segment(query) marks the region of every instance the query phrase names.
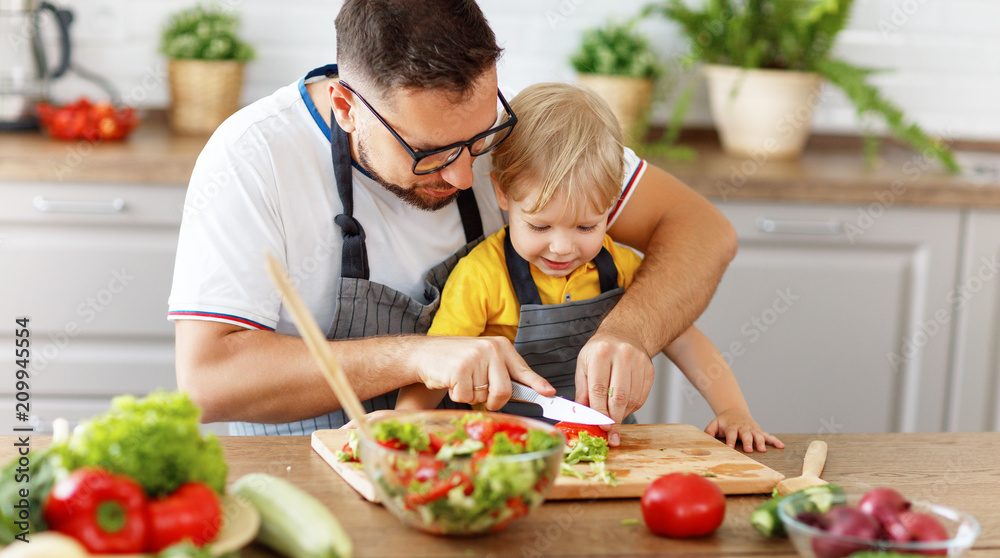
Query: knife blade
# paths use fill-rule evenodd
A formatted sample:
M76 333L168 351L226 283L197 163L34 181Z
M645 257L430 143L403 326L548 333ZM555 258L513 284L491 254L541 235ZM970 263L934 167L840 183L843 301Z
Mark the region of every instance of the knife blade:
M615 421L606 415L586 406L559 396L543 396L529 387L516 381L512 381L512 391L511 400L520 401L540 405L542 409L542 416L554 420L596 425L613 424Z

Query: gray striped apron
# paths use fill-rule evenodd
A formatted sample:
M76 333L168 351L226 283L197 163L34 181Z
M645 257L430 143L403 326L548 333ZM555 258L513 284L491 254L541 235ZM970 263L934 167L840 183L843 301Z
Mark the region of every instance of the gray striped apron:
M573 400L576 394L575 379L577 355L596 330L604 317L616 304L625 291L617 282L617 268L610 253L603 247L594 259L600 282L601 294L595 298L548 305L543 305L530 271L530 264L513 250L508 230L504 243L504 252L509 275L520 305L519 325L513 346L534 371L548 380L557 389L557 395ZM541 417L541 408L536 405L512 401L503 407L502 412L533 417L552 422Z
M468 244L429 271L425 278L424 303L384 285L370 281L364 228L353 216L353 185L349 135L338 126L331 113L331 148L338 193L345 212L334 219L343 232L342 267L336 313L327 336L329 340L404 334L425 334L440 303L440 295L448 276L458 260L483 239L482 220L472 188L460 191L457 200L464 231ZM344 411L338 410L319 417L284 424L230 423L230 432L239 435L310 435L314 430L339 428L349 420ZM397 389L362 402L367 412L395 408ZM442 406L460 407L446 399Z

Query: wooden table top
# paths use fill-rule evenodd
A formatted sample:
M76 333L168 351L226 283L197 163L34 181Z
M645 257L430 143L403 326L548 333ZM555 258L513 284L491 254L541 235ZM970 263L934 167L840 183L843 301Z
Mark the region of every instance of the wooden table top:
M765 496L729 496L725 521L715 534L698 540L675 540L653 536L642 522L638 499L587 501L549 502L498 534L472 538L435 537L407 528L382 507L363 501L310 447L309 437L221 437L230 468L230 482L249 472L263 472L288 479L328 505L353 539L356 557L455 557L546 556L582 557L675 556L776 557L796 555L788 540L767 540L758 535L747 522L750 513ZM822 477L849 490L862 491L872 486L893 486L909 498L933 501L969 512L981 522L982 532L968 557L1000 556L1000 465L1000 432L968 433L781 435L788 447L751 455L756 460L791 477L799 474L806 445L816 437L828 441L828 461ZM13 438L4 436L0 449L0 461L5 462L14 456ZM241 556L248 558L269 558L275 555L255 545L243 550ZM48 442L46 437L32 437L35 447ZM627 519L639 519L639 524L621 525Z

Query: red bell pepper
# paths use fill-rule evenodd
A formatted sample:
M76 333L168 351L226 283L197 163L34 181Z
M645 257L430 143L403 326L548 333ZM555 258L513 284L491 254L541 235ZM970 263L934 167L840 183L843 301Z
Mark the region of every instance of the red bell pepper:
M51 529L73 537L86 547L89 552L102 554L125 553L137 553L144 550L147 531L146 496L140 485L126 476L113 474L99 468L80 468L55 484L47 499L43 510L44 518Z
M206 484L199 482L188 482L179 487L175 492L164 498L157 500L152 500L148 503L149 525L146 547L147 552L158 552L166 547L184 540L189 540L195 545L200 547L215 539L221 527L222 515L218 498L213 490Z

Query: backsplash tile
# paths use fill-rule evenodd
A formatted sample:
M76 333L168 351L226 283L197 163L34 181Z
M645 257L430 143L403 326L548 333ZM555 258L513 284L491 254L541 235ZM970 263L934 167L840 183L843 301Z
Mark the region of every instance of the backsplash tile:
M1000 33L1000 0L856 0L849 28L840 36L835 53L847 60L870 67L892 69L874 80L914 120L938 134L947 129L951 138L1000 140ZM159 31L168 14L196 3L179 0L67 0L61 4L75 11L76 19L72 27L76 63L110 78L136 104L143 107L165 107L170 99L162 72L166 62L157 51ZM484 0L480 3L506 52L499 69L502 85L515 90L539 81L574 79L566 57L578 46L581 30L611 18L624 19L637 13L647 0ZM223 4L237 8L244 18L242 35L256 47L259 58L249 65L242 100L247 103L295 80L311 68L335 60L333 21L342 3L328 0L224 0ZM839 92L833 91L815 113L815 130L836 133L858 133L854 111ZM683 54L684 44L673 24L657 19L642 22L642 28L667 61ZM54 94L61 101L83 94L100 97L101 91L77 78L71 77L55 83ZM688 124L705 125L711 122L703 85L689 113ZM664 121L670 109L666 100L654 112L654 120Z

